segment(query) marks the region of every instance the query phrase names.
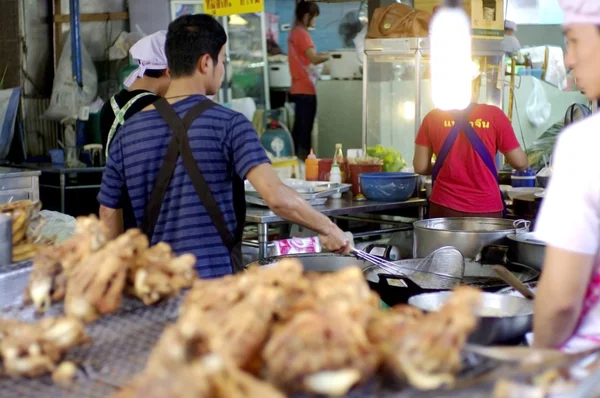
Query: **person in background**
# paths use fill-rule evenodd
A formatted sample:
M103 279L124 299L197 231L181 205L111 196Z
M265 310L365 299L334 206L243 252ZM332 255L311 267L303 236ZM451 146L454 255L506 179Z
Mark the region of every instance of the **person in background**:
M429 218L446 217L502 217L504 206L503 200L498 184L495 160L496 153L500 151L513 168L520 170L528 168L528 160L517 139L509 120L500 108L485 104L478 104L481 80L478 68L474 67L474 73L472 103L466 110L449 112L435 109L426 115L417 135L413 164L415 172L422 175L432 175L432 193L430 199ZM432 154L436 155L435 165L432 162Z
M132 57L139 65L126 79L124 85L128 88L122 90L103 105L100 115L100 125L102 137L102 142L108 158L109 147L121 125L135 114L155 102L158 98L166 93L170 81L165 50L166 31L159 31L141 39L132 46L129 51ZM137 223L129 201L125 199L123 209L118 211L115 217L121 219L125 230L137 227ZM123 195L129 195L125 189Z
M292 132L292 136L294 140L296 154L300 159L304 160L310 152L312 131L317 109L316 84L318 76L315 66L325 62L329 59L329 54L317 53L315 45L310 36L308 28L313 27L320 12L317 3L302 0L297 5L295 11L295 24L288 37L288 60L292 81L290 91L292 101L295 105L295 120Z
M133 45L129 51L132 57L139 65L125 80L123 85L128 88L122 90L105 103L101 111L101 127L103 143L107 153L109 145L120 126L132 116L154 102L167 91L170 79L168 72L165 50L166 31L159 31L141 39Z
M559 137L553 154L553 171L536 224L536 238L547 243L541 278L537 286L534 317L534 346L544 348L554 348L572 352L600 346L600 165L597 160L597 149L600 144L600 114L595 114L566 128ZM567 42L566 65L573 69L578 84L592 102L600 97L600 2L596 0L559 0L564 12L564 26Z
M197 257L196 269L200 277L219 277L243 269L241 247L246 211L244 180L248 179L273 212L291 222L318 232L322 247L331 252L348 253L350 249L347 237L331 220L312 207L294 190L288 187L278 178L252 125L242 114L212 102L206 97L219 91L224 74L225 45L227 40L226 32L214 17L204 14L181 16L169 25L166 42L166 52L171 81L166 95L127 121L111 145L98 199L100 203L100 219L104 221L112 238L122 231L114 215L124 205L123 188L128 191L138 224L153 244L163 241L170 244L176 254L191 253Z
M504 31L505 33L503 41L503 48L506 55L510 56L517 52L521 49L521 45L518 39L513 35L517 30L517 26L515 22L508 20L506 20L504 24Z

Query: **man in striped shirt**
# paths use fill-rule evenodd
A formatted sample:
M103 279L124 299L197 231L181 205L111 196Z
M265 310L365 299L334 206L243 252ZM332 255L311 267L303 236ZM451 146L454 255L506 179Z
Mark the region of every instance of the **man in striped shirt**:
M326 217L315 210L294 191L285 186L276 175L251 123L238 112L216 105L206 110L190 124L187 135L193 157L210 190L228 230L232 233L246 220L236 218L236 205L240 198L234 197L233 183L236 177L249 180L273 211L290 222L302 225L317 232L324 248L335 253L346 253L350 250L348 242L342 231ZM128 120L121 129L111 146L99 196L100 215L114 237L121 232L120 211L123 205L122 188L127 189L138 225L142 225L157 178L174 133L153 104ZM218 91L224 74L224 48L227 38L223 28L215 19L207 15L198 14L181 17L171 23L167 34L166 49L171 82L165 97L179 117ZM151 238L152 244L162 241L170 243L176 253L190 252L197 256L196 269L201 277L217 277L232 273L231 252L226 246L202 200L200 199L180 155L165 194Z

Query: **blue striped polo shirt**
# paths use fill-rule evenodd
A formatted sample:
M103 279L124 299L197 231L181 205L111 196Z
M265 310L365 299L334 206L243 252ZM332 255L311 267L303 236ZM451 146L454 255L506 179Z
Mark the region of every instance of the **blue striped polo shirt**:
M236 220L233 204L232 181L234 173L245 179L248 172L258 165L270 162L251 123L242 114L218 105L204 113L193 122L188 132L191 149L201 171L222 213L230 232L234 233L237 223L245 220ZM122 126L110 148L98 200L105 207L119 209L123 207L123 189L127 190L138 225L141 225L144 212L151 195L156 178L172 136L171 130L156 110L138 112ZM233 273L229 253L194 189L180 157L164 200L151 242L155 244L160 241L168 242L177 254L192 253L197 257L196 269L200 277L217 277ZM199 95L189 97L173 104L175 111L182 118L191 107L207 98Z

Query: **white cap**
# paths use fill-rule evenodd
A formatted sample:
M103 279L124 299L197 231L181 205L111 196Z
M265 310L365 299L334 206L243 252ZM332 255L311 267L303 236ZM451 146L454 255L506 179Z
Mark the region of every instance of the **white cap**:
M504 23L504 27L505 29L509 29L516 32L517 30L517 26L515 22L508 20L507 19Z
M165 52L166 32L165 30L156 32L141 39L131 47L130 51L129 51L134 60L136 60L138 64L138 68L131 73L124 82L125 87L129 87L134 83L136 79L144 76L146 70L164 70L168 68Z

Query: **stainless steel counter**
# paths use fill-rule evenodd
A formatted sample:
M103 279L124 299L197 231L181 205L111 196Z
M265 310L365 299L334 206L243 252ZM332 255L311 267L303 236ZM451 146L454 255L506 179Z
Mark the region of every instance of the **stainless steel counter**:
M322 206L314 207L326 216L347 215L361 213L369 213L373 212L411 208L424 207L426 203L425 199L414 198L404 202L387 202L365 201L355 201L347 197L340 199L330 199ZM246 222L255 223L269 223L284 222L286 221L267 208L255 206L248 206L246 216Z
M401 202L353 201L348 194L340 199L330 199L322 206L316 206L315 209L327 216L344 216L362 213L368 213L416 208L419 208L419 219L423 218L427 200L416 198ZM248 206L246 214L246 223L254 223L258 224L258 238L259 258L264 258L268 252L268 224L286 222L285 220L277 215L267 208L255 206Z

